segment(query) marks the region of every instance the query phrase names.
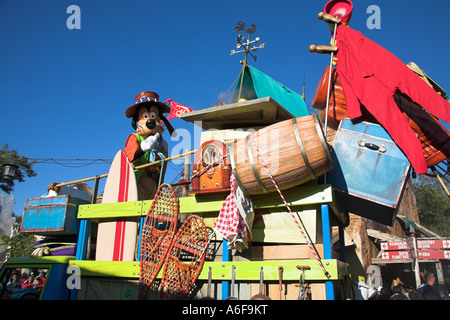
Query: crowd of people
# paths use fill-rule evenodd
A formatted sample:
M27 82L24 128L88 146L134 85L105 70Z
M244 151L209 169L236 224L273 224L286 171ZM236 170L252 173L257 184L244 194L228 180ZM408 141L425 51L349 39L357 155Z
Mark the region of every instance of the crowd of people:
M442 292L438 289L436 282L436 278L433 272L429 272L424 275L424 282L418 287L416 289L407 287L400 281L394 282L390 293L383 287L379 287L375 293L368 300L446 300L448 295L447 296Z
M38 299L44 285L46 275L45 271L41 271L37 276L32 270L28 273L22 273L18 270L13 270L10 275L9 279L4 288L2 296L3 298L14 299L22 299L26 298L33 299Z
M398 278L394 280L389 291L381 286L377 288L376 292L371 295L367 300L448 300L448 294L444 294L437 286L435 273L428 272L423 275L423 282L418 288L410 288L404 285ZM8 281L3 281L0 284L0 293L3 299L38 299L43 288L46 278L46 271L40 270L38 274L31 270L27 273L21 273L20 269L10 271L8 278L7 276Z

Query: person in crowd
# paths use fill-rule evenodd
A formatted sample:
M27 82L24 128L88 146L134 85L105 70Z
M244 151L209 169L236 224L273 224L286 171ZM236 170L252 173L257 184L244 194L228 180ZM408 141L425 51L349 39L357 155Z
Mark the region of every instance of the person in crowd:
M425 300L443 300L443 299L436 285L436 279L435 274L431 272L427 272L424 277L425 283L424 283L417 288L417 292L423 296Z
M6 286L8 294L10 294L16 290L17 289L21 289L23 283L20 281L19 274L15 273L13 273L11 277L10 282L8 282L7 286Z
M35 278L34 277L34 276L30 274L27 279L24 283L21 288L23 289L31 287L33 287L33 283Z
M27 273L24 273L24 271L21 275L20 279L19 279L22 283L26 283L26 282L28 278L28 277Z
M41 291L43 287L44 283L41 277L39 276L35 278L33 282L33 288L39 291Z
M410 289L407 293L410 300L424 300L424 297L420 294L418 293L416 289Z
M392 288L392 294L389 300L409 300L408 296L404 293L406 293L404 286L400 283L398 284Z
M45 271L41 271L39 274L39 277L41 277L42 281L45 282L46 272Z
M370 300L389 300L389 295L384 287L380 286L377 289L376 293L372 295L369 299Z

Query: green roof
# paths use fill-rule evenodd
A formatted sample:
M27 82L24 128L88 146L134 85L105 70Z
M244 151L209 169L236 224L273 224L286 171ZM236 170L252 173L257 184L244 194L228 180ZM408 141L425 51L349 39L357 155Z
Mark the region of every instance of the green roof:
M273 79L259 70L252 66L247 65L240 74L233 96L231 103L238 102L239 99L243 99L250 100L267 97L270 97L292 114L293 116L298 117L309 115L305 102L301 96L279 82ZM242 90L241 87L241 80L242 82ZM242 78L242 72L244 73Z

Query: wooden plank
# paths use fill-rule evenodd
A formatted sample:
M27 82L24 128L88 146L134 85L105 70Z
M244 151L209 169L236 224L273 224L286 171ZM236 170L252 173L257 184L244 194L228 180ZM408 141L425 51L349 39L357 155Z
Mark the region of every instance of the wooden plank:
M195 111L181 115L180 118L186 121L193 121L200 120L215 119L221 117L232 115L237 115L241 117L244 117L246 113L265 110L265 109L275 107L281 107L276 101L269 97L265 97L246 101L207 108Z
M5 267L11 268L16 266L25 265L33 265L33 268L39 268L38 264L39 265L46 265L46 266L54 264L66 264L74 258L74 256L43 256L39 258L24 257L14 258L10 258L4 263Z
M273 209L265 209L262 216L255 216L252 231L252 242L278 243L305 243L305 240L300 231L297 225L292 217L285 208L277 208ZM317 236L316 232L317 228L316 222L318 217L317 206L313 205L307 205L309 206L295 207L293 208L293 212L297 220L305 231L309 234L310 240L315 244Z
M110 277L135 278L139 278L140 266L140 261L103 261L81 260L71 260L69 265L76 266L80 267L81 275L83 276Z
M289 230L284 231L281 229L275 230L271 230L257 229L252 231L252 242L277 243L289 243L293 244L304 243L306 242L301 234L299 229Z
M310 270L305 271L305 280L312 281L339 280L343 278L347 273L347 269L345 264L335 259L321 260L326 269L331 275L331 279L327 279L316 260L306 259L308 260L285 260L255 261L205 262L202 271L199 276L198 280L208 280L209 265L212 267L212 279L216 281L226 281L231 280L231 269L234 264L236 267L236 281L259 281L260 273L260 267L264 266L264 279L268 281L274 281L278 280L278 267L283 266L284 270L283 279L287 281L298 281L300 276L300 272L296 267L297 265L306 266L310 266ZM101 261L71 260L70 265L79 266L82 276L109 277L135 278L139 278L140 266L139 261ZM158 278L163 274L160 271Z
M395 260L384 260L380 258L372 258L371 262L374 264L382 266L390 264L398 264L413 263L414 261L413 259ZM420 263L436 263L440 261L441 260L435 259L422 259L421 258Z
M124 202L95 204L83 205L79 207L77 218L80 219L92 219L109 218L130 217L139 216L143 215L142 208L143 204L148 202L144 201L133 201L129 202Z
M216 106L186 113L181 115L180 118L188 122L201 121L203 129L209 129L205 123L210 119L216 119L221 118L230 120L236 117L236 119L245 118L247 113L252 113L256 111L262 111L274 108L278 111L278 117L281 121L295 117L292 114L270 97L265 97L246 101L228 104L221 106Z
M310 259L314 259L314 255L308 245L266 245L262 246L252 246L252 256L253 260L287 260ZM319 256L323 256L323 244L315 244L316 249L318 250Z
M292 114L270 97L265 97L263 98L257 99L220 106L216 106L183 114L179 117L188 122L194 122L199 121L198 123L205 130L213 128L216 129L222 129L231 128L232 126L241 125L244 127L255 125L271 124L275 122L290 119L294 117ZM249 123L244 122L245 119L249 120ZM236 125L236 120L240 121L240 123ZM265 110L271 110L266 113L265 115ZM272 121L267 120L272 119Z
M255 243L261 242L268 243L278 243L301 244L305 243L305 240L297 226L288 212L268 212L263 215L263 221L255 221L252 230L252 242ZM307 231L310 236L312 241L316 244L317 238L316 211L306 210L306 212L302 212L301 217ZM206 226L212 228L218 217L217 213L205 213L201 215ZM216 236L215 240L222 240L221 234L216 233L215 236Z
M259 281L260 273L260 267L264 266L264 279L268 281L274 281L278 280L278 267L282 265L284 269L283 278L287 281L298 281L300 276L300 272L296 267L297 265L306 266L310 266L311 270L305 271L305 280L328 280L316 260L307 259L309 260L282 260L260 261L251 261L213 262L206 262L199 279L207 280L208 274L204 268L210 265L213 266L212 271L212 278L216 280L231 280L231 269L232 265L236 265L236 281ZM341 275L338 274L338 260L321 260L327 270L332 276L330 280L337 280Z
M94 219L116 217L146 216L153 200L147 200L140 202L130 202L120 203L80 205L77 217L80 219ZM301 186L282 191L283 195L290 206L294 207L315 204L325 204L333 201L332 189L330 185L313 185L311 186ZM227 195L225 194L219 198L215 195L202 197L194 196L179 198L179 213L182 214L194 213L200 215L209 212L219 212ZM252 197L255 209L274 208L284 208L285 205L278 193L272 193L267 195L258 195Z
M331 185L313 185L311 186L301 186L282 191L283 195L290 206L295 206L315 204L323 204L333 202L333 197ZM252 196L253 202L256 209L271 208L285 207L285 205L278 193L269 193L271 194Z
M263 110L263 121L267 121L272 122L276 120L277 109L274 105L273 107L270 107Z

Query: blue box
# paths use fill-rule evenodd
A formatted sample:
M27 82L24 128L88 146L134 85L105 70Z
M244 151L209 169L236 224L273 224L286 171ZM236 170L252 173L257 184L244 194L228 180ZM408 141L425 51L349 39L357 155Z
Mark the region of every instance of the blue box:
M409 173L410 163L404 154L395 143L384 128L379 125L367 122L352 123L351 119L343 118L338 128L334 142L332 156L334 169L327 174L327 182L333 186L336 195L344 211L359 215L390 226L393 224Z
M78 234L79 226L79 221L77 218L78 206L81 204L86 204L90 203L89 201L68 195L62 195L56 196L27 199L22 219L21 232L27 233L31 233L39 235L74 235Z

